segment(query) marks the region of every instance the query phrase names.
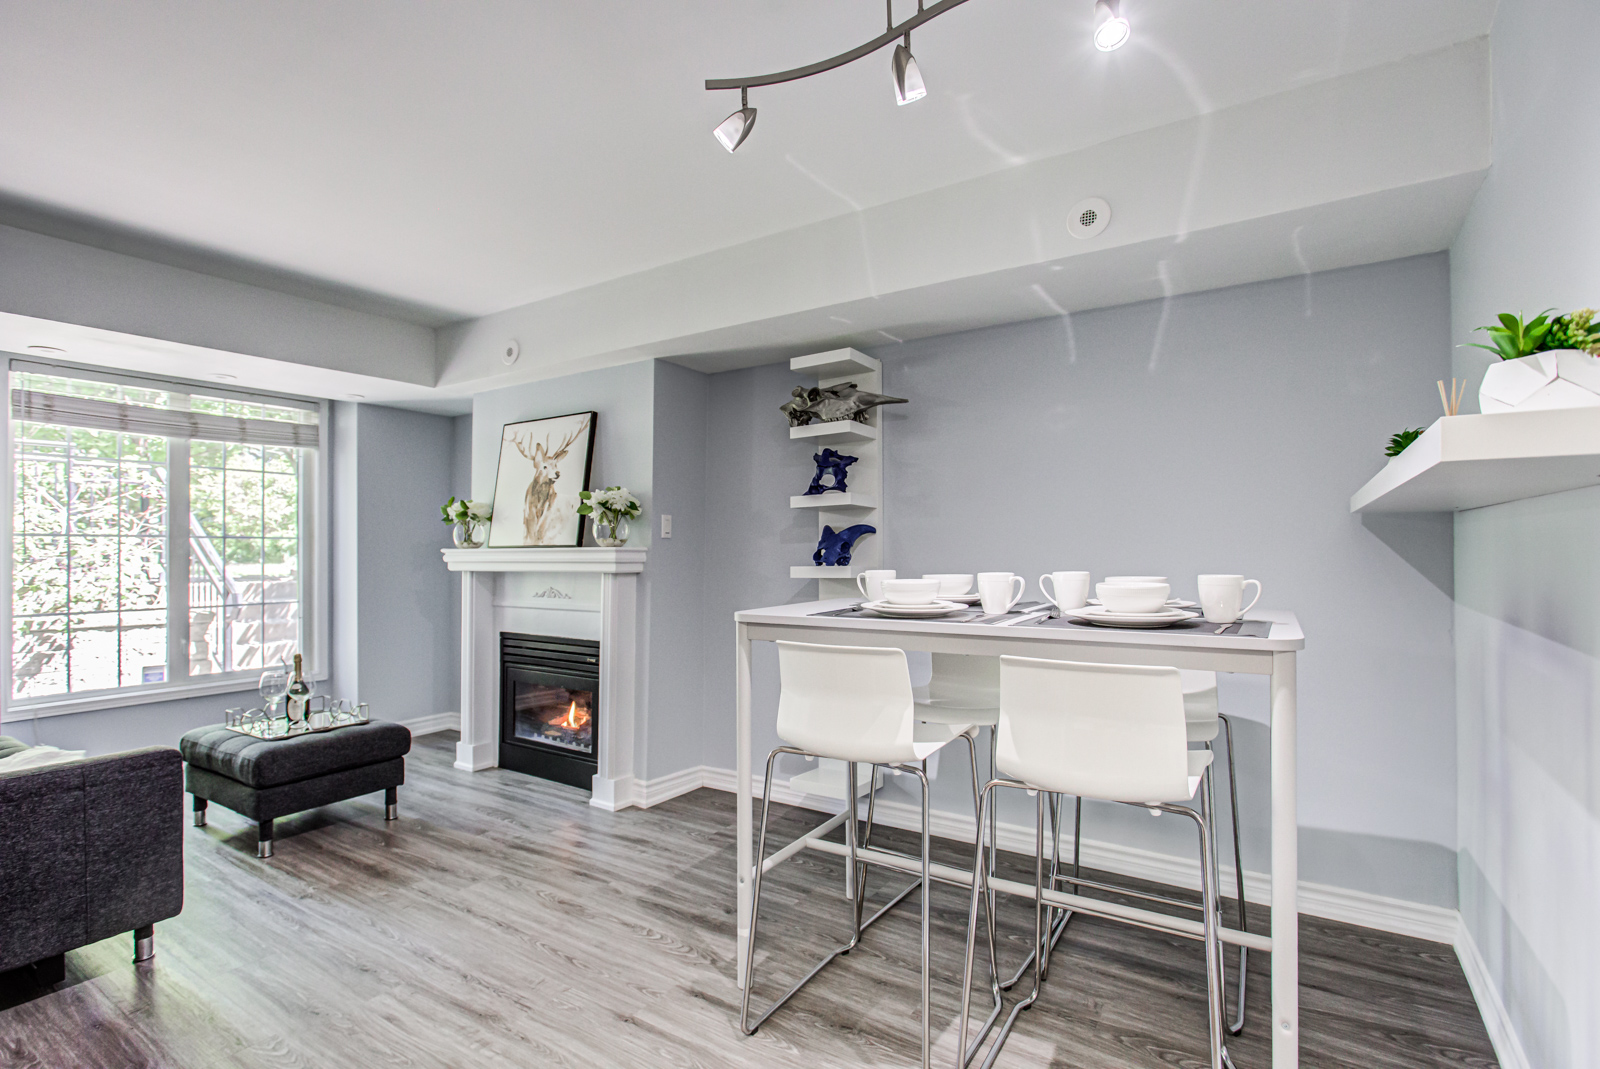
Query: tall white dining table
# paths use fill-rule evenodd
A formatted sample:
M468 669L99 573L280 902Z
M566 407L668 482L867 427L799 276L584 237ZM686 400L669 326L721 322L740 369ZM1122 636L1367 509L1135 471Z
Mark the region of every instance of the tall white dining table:
M843 618L824 614L850 607L859 599L840 599L745 610L736 613L737 707L737 984L744 986L754 871L752 715L752 642L779 640L993 656L1014 655L1089 662L1154 665L1270 676L1271 790L1271 936L1222 929L1223 942L1271 951L1272 1055L1273 1069L1297 1069L1299 1048L1296 757L1296 653L1305 646L1303 634L1292 612L1256 610L1248 618L1272 624L1265 637L1216 635L1213 628L1139 630L892 619L866 616ZM1048 900L1089 913L1117 917L1194 936L1200 922L1056 892ZM822 841L819 829L770 855L767 865L808 846L836 852L836 844ZM970 882L971 873L938 865L941 879ZM842 814L823 828L843 823Z

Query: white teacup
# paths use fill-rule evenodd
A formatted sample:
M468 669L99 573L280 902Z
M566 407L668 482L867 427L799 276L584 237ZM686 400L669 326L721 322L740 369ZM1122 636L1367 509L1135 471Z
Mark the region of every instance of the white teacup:
M883 581L896 579L896 572L892 570L866 570L859 574L857 580L858 588L866 600L874 602L884 600Z
M1261 593L1261 583L1253 579L1245 579L1242 575L1202 574L1197 577L1199 600L1205 619L1211 623L1226 624L1235 622L1258 601ZM1241 604L1244 586L1255 585L1255 596L1247 605Z
M1162 582L1137 582L1108 580L1096 585L1096 593L1103 607L1109 612L1137 614L1159 612L1164 608L1171 589L1169 584Z
M882 582L883 598L891 604L915 606L932 604L936 599L939 589L939 581L934 579L888 579Z
M1039 579L1040 589L1051 602L1059 609L1066 610L1081 608L1086 604L1090 588L1091 574L1086 571L1059 571L1041 575Z
M938 573L936 574L923 574L922 579L939 581L939 597L951 597L965 595L971 590L975 579L974 574L948 573Z
M977 574L978 591L983 612L990 614L1007 613L1020 599L1025 588L1025 581L1022 577L1009 572L985 572Z

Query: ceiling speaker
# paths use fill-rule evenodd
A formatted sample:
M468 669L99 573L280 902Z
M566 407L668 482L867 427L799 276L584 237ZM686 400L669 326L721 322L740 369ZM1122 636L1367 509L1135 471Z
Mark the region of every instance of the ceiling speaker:
M503 343L501 350L501 357L502 363L508 366L515 364L520 356L520 343L515 339L510 339Z
M1069 220L1069 230L1074 237L1081 239L1091 238L1102 232L1110 222L1111 216L1110 205L1102 198L1088 198L1073 206Z

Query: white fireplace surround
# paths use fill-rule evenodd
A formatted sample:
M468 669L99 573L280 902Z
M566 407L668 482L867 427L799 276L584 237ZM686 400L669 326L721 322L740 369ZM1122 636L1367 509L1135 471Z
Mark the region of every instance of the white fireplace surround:
M461 726L455 768L475 772L498 765L500 705L500 633L506 631L600 641L600 663L598 771L593 779L591 805L612 811L636 804L634 743L644 732L636 721L639 708L636 680L637 576L644 568L646 549L572 548L448 549L441 551L448 570L462 573Z

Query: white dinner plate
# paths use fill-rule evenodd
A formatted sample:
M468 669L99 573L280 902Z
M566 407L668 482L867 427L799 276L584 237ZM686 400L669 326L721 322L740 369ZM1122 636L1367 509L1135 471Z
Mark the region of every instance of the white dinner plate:
M940 600L956 602L966 605L972 605L978 603L981 599L981 595L977 593L969 593L958 595L949 595L943 596Z
M937 600L930 604L918 605L890 604L886 601L870 601L861 603L862 608L884 616L903 618L929 618L938 617L962 610L966 607L950 600Z
M1198 607L1198 603L1181 599L1168 599L1165 604L1170 608L1177 608L1190 609ZM1098 606L1103 603L1097 598L1088 598L1087 604L1093 606Z
M1100 607L1090 607L1069 612L1070 617L1103 626L1140 628L1160 628L1198 617L1199 614L1178 608L1169 608L1160 612L1144 614L1115 613Z

